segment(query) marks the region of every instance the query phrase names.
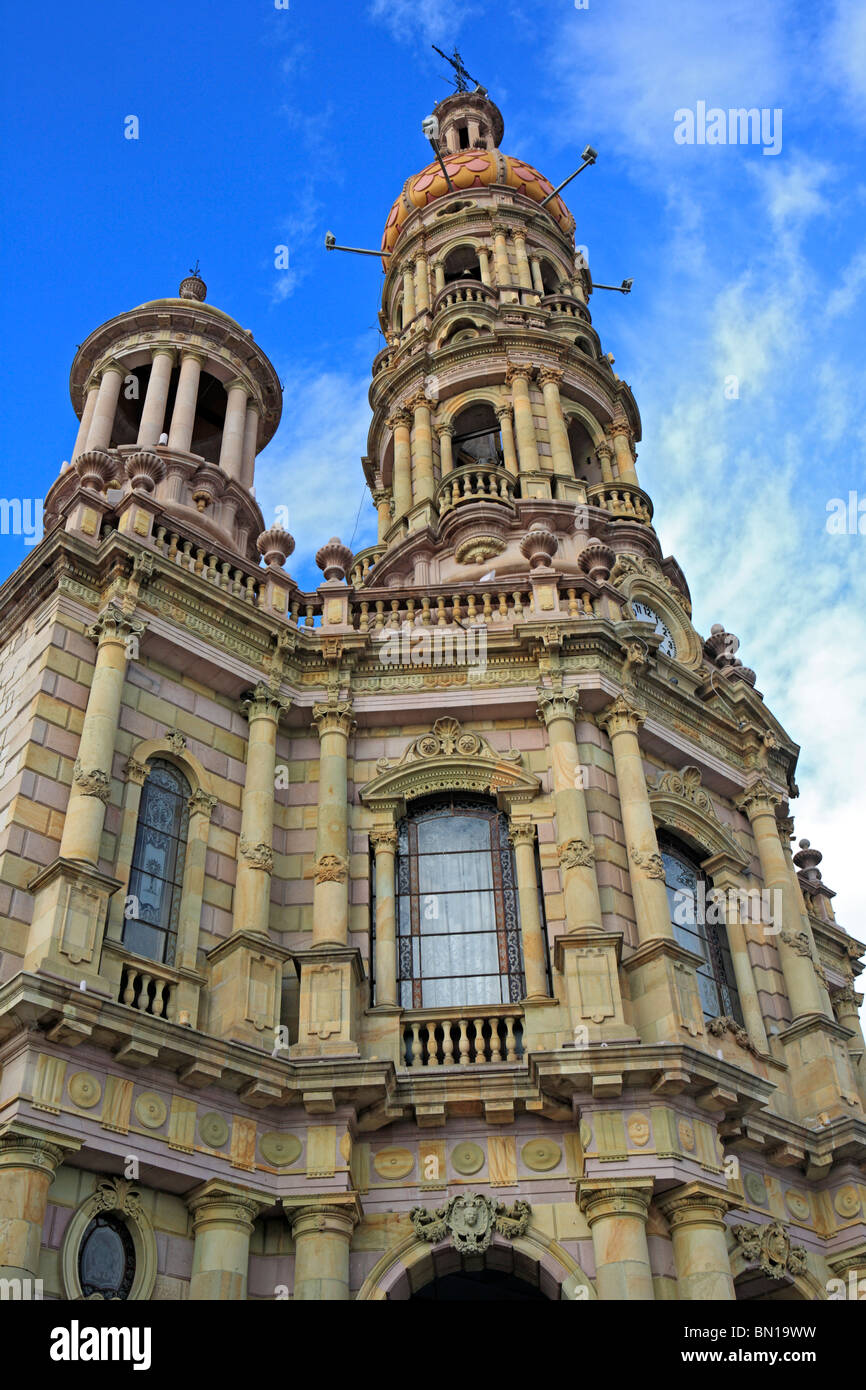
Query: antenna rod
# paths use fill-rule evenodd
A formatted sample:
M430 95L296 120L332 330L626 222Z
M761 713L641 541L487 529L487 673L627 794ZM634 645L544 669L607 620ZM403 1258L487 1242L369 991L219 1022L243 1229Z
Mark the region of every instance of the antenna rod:
M350 252L357 254L380 257L388 257L393 253L385 250L375 250L338 245L337 244L333 233L327 232L325 240L325 248L330 251L335 250Z
M579 168L559 185L548 195L543 199L540 205L544 206L575 178L587 167L595 163L598 156L597 152L591 146L587 146L582 154L583 162Z

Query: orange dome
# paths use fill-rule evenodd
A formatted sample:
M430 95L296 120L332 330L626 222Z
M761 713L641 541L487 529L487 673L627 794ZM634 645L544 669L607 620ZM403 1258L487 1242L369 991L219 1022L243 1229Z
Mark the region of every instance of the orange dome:
M455 191L463 192L497 183L510 186L539 204L552 190L552 186L542 174L524 161L505 155L501 151L480 148L444 154L444 162ZM391 210L384 230L381 249L390 252L396 243L403 224L415 208L423 208L439 198L449 195L450 191L438 162L434 162L408 180ZM564 232L570 236L574 230L574 219L558 195L547 204L547 209Z

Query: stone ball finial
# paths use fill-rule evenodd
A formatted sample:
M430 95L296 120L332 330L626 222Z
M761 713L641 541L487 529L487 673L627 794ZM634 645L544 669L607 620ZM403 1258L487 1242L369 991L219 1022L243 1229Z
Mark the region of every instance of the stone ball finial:
M279 526L274 526L263 532L258 536L256 544L259 552L263 557L266 565L281 568L295 547L294 539L289 533Z
M799 850L793 857L794 864L803 872L805 878L819 881L823 878L817 866L822 862L823 857L822 853L812 848L809 839L800 839L799 844Z
M315 557L317 565L323 570L325 580L333 580L344 581L352 561L352 552L348 547L343 545L339 538L333 536L326 544L318 550Z
M126 458L124 466L126 474L132 485L133 489L149 493L154 491L155 485L165 477L165 465L162 459L157 455L147 451L140 451Z
M716 636L724 633L725 631L724 626L720 623L715 623L710 627L711 635Z
M528 560L531 568L547 566L557 547L557 539L543 521L537 521L530 526L519 547L522 553Z
M179 298L188 299L204 302L206 298L207 286L195 270L182 280L179 289Z
M615 552L609 547L598 541L593 541L582 550L578 558L578 564L591 580L597 583L602 583L608 580L615 561Z
M99 492L104 490L113 474L114 464L108 453L102 450L95 449L86 451L78 455L74 461L73 465L81 480L82 485Z

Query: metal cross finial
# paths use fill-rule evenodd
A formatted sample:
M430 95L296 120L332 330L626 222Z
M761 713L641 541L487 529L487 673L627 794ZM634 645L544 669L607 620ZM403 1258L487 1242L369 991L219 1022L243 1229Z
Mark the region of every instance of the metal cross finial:
M199 259L197 258L194 268L190 268L189 274L198 278L200 278L200 268Z
M455 91L460 92L466 92L470 90L469 84L473 82L477 88L481 85L469 74L464 65L460 54L456 47L453 51L453 58L435 45L431 45L433 49L449 62L455 71Z

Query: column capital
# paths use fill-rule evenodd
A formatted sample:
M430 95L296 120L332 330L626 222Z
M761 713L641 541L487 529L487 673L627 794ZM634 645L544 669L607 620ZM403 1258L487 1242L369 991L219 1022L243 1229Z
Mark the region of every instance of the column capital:
M156 343L151 350L151 356L153 360L160 355L164 355L170 357L173 365L177 358L177 350L173 345L165 343Z
M324 1233L341 1235L347 1239L351 1238L353 1230L359 1219L359 1213L355 1205L343 1204L322 1204L300 1207L292 1212L290 1216L293 1239L309 1234Z
M612 420L607 428L608 434L612 437L619 435L626 436L631 442L632 434L631 427L626 418L620 418Z
M416 262L415 254L407 257L402 262L402 267L403 273L410 273L414 270Z
M191 815L196 814L205 815L209 821L219 800L215 795L209 794L199 787L187 800L188 808Z
M595 446L596 455L605 458L609 461L612 459L614 452L613 446L609 440L605 438Z
M13 1122L0 1133L0 1173L5 1168L25 1168L53 1175L68 1155L77 1151L81 1146L80 1142L40 1131Z
M512 228L507 224L500 222L493 222L491 229L494 237L501 236L507 239L512 233Z
M520 843L534 846L536 835L536 829L535 822L531 820L517 820L510 817L508 834L510 843L516 848Z
M395 853L398 845L398 835L395 828L374 828L369 831L369 842L376 853L383 852Z
M775 808L783 802L783 795L765 778L759 777L749 785L735 802L736 808L747 815L751 822L759 814L772 814L775 818Z
M612 736L624 731L636 733L645 720L647 712L644 707L620 693L597 717L597 722Z
M100 382L108 372L114 372L124 378L127 374L127 367L116 359L112 359L98 368L98 375Z
M130 757L127 762L124 769L126 780L133 783L138 786L143 786L151 771L149 764L138 762L134 757Z
M704 1226L709 1224L721 1228L725 1228L725 1218L728 1213L741 1207L742 1203L725 1191L703 1181L695 1181L659 1195L656 1202L665 1215L672 1230L695 1225Z
M186 1198L187 1205L193 1216L193 1230L196 1234L201 1227L214 1223L235 1225L251 1233L256 1217L269 1205L268 1201L251 1191L230 1185L217 1179L208 1181Z
M512 421L514 412L512 402L502 402L495 407L495 413L500 421L507 418Z
M538 687L537 718L548 727L554 720L565 718L574 721L580 710L579 697L577 693L566 693L561 690L549 689L545 687Z
M516 363L509 363L506 370L505 380L508 385L512 384L515 380L524 380L527 382L531 381L535 370L532 364Z
M100 613L87 630L87 636L99 646L111 643L117 643L125 645L130 636L141 637L146 630L144 622L126 613L116 603L109 603Z
M412 416L410 411L406 406L402 405L393 410L386 420L386 426L393 432L402 427L409 428L412 422Z
M549 384L559 385L563 381L564 373L562 369L548 365L540 368L538 372L538 378L542 386Z
M414 411L421 409L433 410L436 403L427 397L423 388L418 388L409 398L407 404Z
M313 704L312 719L316 723L320 738L325 734L331 732L339 732L348 737L354 728L353 705L351 700L340 700L336 698L329 698L327 702Z
M390 502L392 495L391 489L384 487L371 489L371 497L375 506L379 506L386 502Z
M248 398L252 395L248 383L239 378L235 378L226 384L225 388L227 396L231 392L237 390L243 391Z
M265 682L261 682L252 690L247 692L242 701L242 710L251 724L260 719L268 719L277 725L282 714L290 708L290 702L277 695Z
M450 422L442 422L435 425L436 432L440 437L443 435L447 435L452 438L456 435L456 430L454 424Z
M653 1178L633 1178L629 1179L584 1180L579 1183L578 1202L591 1228L596 1220L612 1216L631 1215L646 1221L653 1194Z

